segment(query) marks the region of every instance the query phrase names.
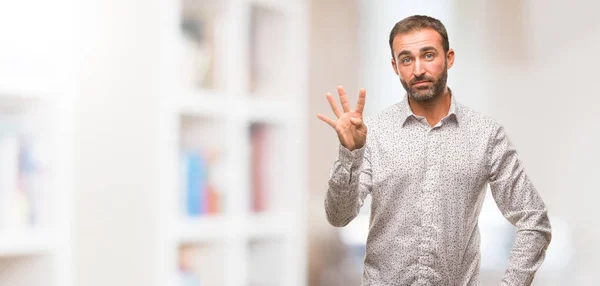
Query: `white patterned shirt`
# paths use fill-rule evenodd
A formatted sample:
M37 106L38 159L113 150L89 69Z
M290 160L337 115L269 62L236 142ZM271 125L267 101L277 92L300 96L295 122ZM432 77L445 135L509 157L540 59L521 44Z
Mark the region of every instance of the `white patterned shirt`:
M411 110L407 97L370 118L364 118L368 129L366 145L352 152L340 145L338 157L331 170L325 204L327 219L333 226L344 227L357 216L366 196L371 193L372 199L369 234L366 243L366 254L364 262L363 285L479 285L480 251L480 239L478 219L488 183L494 199L504 217L516 227L517 232L505 274L501 285L530 285L535 273L542 263L551 238L551 228L545 204L527 175L514 147L509 140L502 126L489 117L476 112L456 102L452 94L449 112L437 125L431 127L424 116L416 116Z

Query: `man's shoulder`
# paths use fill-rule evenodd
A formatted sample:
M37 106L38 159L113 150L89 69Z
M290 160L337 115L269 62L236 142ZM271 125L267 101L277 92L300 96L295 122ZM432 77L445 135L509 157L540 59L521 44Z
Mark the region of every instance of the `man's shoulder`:
M466 105L460 103L456 103L458 108L457 115L459 122L465 125L465 127L479 128L492 129L492 130L500 127L500 123L496 119L489 115L483 112L477 110Z
M382 109L378 111L372 115L364 118L365 122L365 124L370 125L377 125L383 122L386 123L388 122L396 116L398 116L398 112L399 112L401 108L400 106L400 102L397 102Z

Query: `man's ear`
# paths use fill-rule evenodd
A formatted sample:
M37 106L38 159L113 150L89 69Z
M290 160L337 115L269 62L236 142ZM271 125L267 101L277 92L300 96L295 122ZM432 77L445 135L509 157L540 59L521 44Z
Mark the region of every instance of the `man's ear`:
M447 64L447 69L449 69L453 66L455 57L455 53L453 49L449 49L446 56Z
M391 61L392 66L394 71L396 75L400 75L399 74L396 63L394 58L392 58Z

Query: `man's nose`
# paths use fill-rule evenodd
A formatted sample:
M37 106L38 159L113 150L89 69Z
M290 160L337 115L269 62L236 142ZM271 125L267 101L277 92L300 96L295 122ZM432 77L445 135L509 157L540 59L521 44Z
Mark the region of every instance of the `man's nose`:
M413 71L414 76L417 77L422 76L425 72L424 65L418 60L416 60L415 63L415 67Z

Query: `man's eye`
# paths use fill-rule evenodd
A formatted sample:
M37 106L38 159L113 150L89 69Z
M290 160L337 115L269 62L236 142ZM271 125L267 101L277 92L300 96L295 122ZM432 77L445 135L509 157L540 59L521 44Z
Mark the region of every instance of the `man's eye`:
M402 59L402 63L410 63L411 59L408 57L406 57Z
M433 53L429 53L425 55L425 58L428 59L433 59L434 56Z

